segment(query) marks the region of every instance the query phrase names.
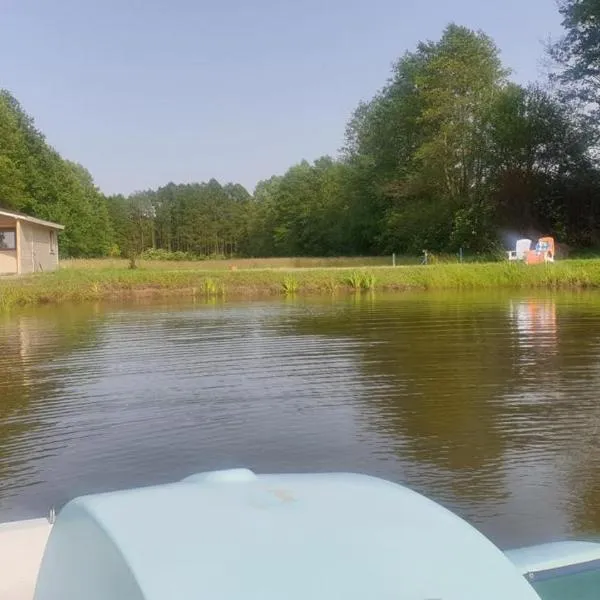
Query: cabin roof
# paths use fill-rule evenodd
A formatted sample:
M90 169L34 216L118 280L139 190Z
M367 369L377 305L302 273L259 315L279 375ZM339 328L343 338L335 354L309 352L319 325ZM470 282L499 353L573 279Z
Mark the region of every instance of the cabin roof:
M64 226L56 223L36 218L26 214L15 211L0 208L0 216L12 218L16 220L20 220L29 222L46 227L57 230L64 230Z

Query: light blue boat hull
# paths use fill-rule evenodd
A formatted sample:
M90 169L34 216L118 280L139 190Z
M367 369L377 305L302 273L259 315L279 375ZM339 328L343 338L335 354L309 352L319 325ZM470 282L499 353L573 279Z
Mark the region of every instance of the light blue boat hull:
M348 473L257 475L245 469L196 474L177 483L76 498L60 511L47 543L37 583L35 600L195 600L203 598L214 600L430 600L545 600L535 579L539 574L574 559L585 561L600 554L596 546L546 546L502 552L481 533L448 510L405 487L373 477Z

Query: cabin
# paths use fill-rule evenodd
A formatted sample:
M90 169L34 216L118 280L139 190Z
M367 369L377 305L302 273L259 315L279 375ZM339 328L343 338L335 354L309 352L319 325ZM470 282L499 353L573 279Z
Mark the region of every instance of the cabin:
M58 242L58 232L64 229L64 226L16 212L0 208L0 275L14 274L14 275L57 270L59 265Z

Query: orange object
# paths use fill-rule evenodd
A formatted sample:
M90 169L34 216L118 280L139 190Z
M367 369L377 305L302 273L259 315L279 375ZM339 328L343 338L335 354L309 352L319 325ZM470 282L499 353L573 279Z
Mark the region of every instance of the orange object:
M547 260L554 260L555 252L555 243L553 237L543 237L538 240L538 244L546 254Z
M535 250L529 250L526 257L526 264L538 264L548 262L554 262L555 252L555 243L553 237L543 237L538 240Z

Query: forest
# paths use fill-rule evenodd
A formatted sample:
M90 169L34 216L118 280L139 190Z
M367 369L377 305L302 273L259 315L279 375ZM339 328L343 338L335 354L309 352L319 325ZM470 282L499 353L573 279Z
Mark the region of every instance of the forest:
M349 120L339 154L293 165L286 173L260 182L251 193L238 183L207 182L187 184L168 183L157 189L130 194L105 196L84 167L62 157L49 144L11 92L0 90L0 206L65 224L60 242L61 254L70 257L133 256L181 257L232 256L339 256L434 252L490 253L505 244L506 231L519 235L550 234L572 248L600 248L600 164L597 150L600 119L600 6L596 0L562 0L559 5L564 30L561 38L546 48L553 67L546 81L518 86L502 63L495 42L484 33L450 23L437 41L425 41L396 60L388 79L370 101L359 104Z

